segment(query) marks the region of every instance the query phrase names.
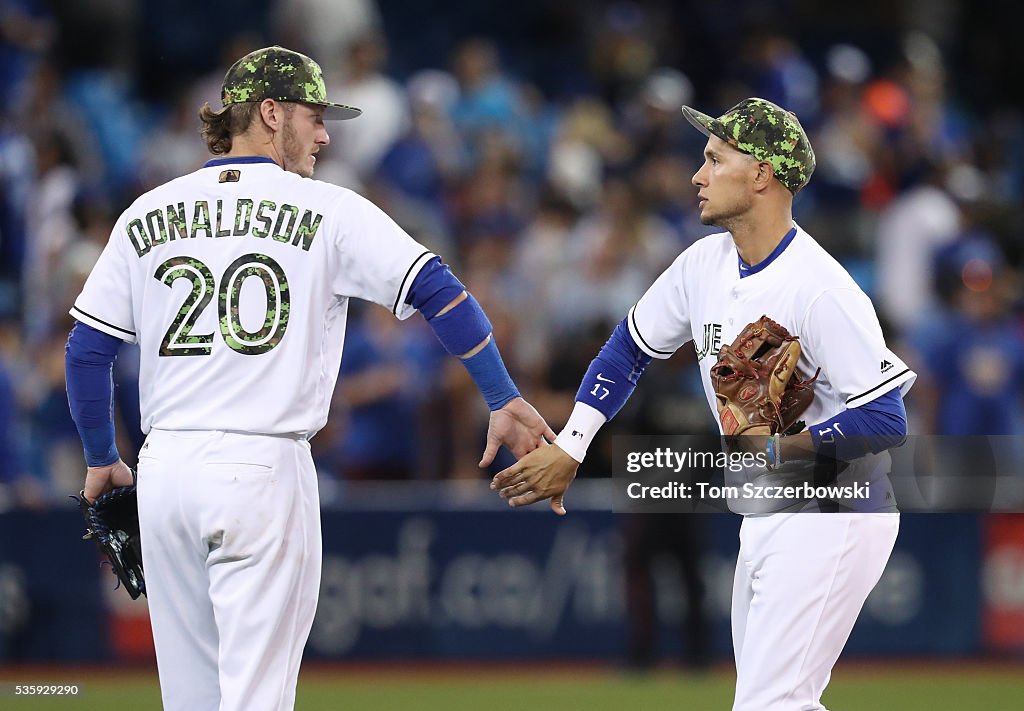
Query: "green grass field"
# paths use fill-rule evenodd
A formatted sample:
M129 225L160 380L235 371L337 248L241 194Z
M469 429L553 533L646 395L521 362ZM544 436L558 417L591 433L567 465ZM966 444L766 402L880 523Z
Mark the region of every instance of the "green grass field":
M296 707L301 711L353 710L416 711L596 711L630 709L684 709L696 711L728 711L731 703L733 676L725 667L702 676L664 670L638 677L592 667L544 667L510 665L506 670L492 666L482 669L437 666L425 668L389 667L318 669L302 673ZM947 663L902 665L896 662L889 666L876 664L837 672L823 700L832 711L974 711L1019 711L1024 705L1024 669L1016 667L989 668L975 664L961 667ZM89 674L80 672L33 674L21 679L16 671L0 671L0 707L3 711L112 710L148 711L160 709L158 687L153 673ZM13 696L13 683L78 683L83 691L76 697L25 698Z

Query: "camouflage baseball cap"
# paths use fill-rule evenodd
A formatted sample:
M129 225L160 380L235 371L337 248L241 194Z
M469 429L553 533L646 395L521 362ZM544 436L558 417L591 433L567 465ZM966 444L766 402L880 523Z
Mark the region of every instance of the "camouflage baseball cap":
M278 101L298 102L325 107L324 119L352 119L362 114L360 109L328 101L321 68L316 62L306 55L276 45L253 51L235 62L228 71L223 82L221 96L224 107L237 103L261 101L268 98Z
M716 119L687 106L682 106L682 112L688 121L705 135L718 137L742 152L750 155L759 161L772 163L775 177L794 195L808 183L816 165L815 156L809 141L796 115L767 100L759 98L747 98Z

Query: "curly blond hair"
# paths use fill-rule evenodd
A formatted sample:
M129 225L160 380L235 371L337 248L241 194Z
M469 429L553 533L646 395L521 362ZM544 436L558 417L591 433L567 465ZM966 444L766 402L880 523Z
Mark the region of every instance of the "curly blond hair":
M259 114L259 102L234 103L218 111L213 110L207 102L199 109L199 117L202 123L200 130L210 152L215 155L222 155L227 153L231 150L233 137L245 132Z

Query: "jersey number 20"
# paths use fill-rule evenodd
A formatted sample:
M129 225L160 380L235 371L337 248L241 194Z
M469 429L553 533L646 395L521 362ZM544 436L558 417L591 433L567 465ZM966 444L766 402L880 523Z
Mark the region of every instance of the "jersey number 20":
M219 290L208 266L198 259L182 256L171 258L159 265L153 277L169 287L178 279L188 279L192 284L192 289L179 309L164 336L159 349L159 356L181 356L208 355L212 353L213 334L193 334L192 330L201 314L206 309L216 291L218 298L218 320L220 333L228 347L241 354L250 355L262 354L274 348L283 338L288 322L290 303L288 284L283 270L279 264L269 256L253 253L241 256L229 265L220 279ZM266 310L262 327L255 331L247 331L242 325L239 313L239 297L243 282L250 277L257 277L264 286L266 293Z

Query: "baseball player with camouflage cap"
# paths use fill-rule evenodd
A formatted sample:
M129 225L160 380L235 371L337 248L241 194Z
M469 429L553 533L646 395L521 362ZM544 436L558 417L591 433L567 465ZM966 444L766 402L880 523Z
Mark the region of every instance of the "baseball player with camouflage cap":
M733 510L744 515L733 588L732 623L737 680L733 711L811 711L824 709L819 700L867 596L881 576L896 539L900 517L888 478L891 462L887 449L902 442L908 429L902 398L917 377L886 345L872 303L843 267L792 219L792 202L814 173L814 152L796 116L767 100L750 97L716 119L685 106L684 117L708 137L703 163L693 177L701 221L727 230L696 241L655 281L615 330L583 378L571 417L553 445L539 448L493 478L492 485L514 508L550 498L555 513L565 514L564 495L597 430L623 406L651 359L667 359L688 342L694 344L709 409L724 434L728 410L721 406L712 378L721 347L731 344L747 325L767 316L800 340L795 376L813 384L813 399L797 425L783 436L760 424L737 439L748 452L760 454L767 465L744 470L739 476L766 487L750 491L800 490L803 483L818 483L823 461L837 484L861 482L863 499L836 501L790 495L728 501Z
M808 183L816 165L815 157L809 141L795 114L786 111L772 102L759 98L749 98L739 103L720 117L716 119L687 106L682 107L683 116L695 127L708 137L715 136L741 152L772 165L774 177L794 195Z
M301 656L314 619L321 576L320 508L309 439L324 426L340 369L349 301L356 297L382 306L403 320L419 310L446 349L463 362L492 411L481 466L489 465L502 444L520 457L555 434L517 391L496 348L487 316L446 265L368 200L349 190L312 179L318 150L330 142L324 120L355 118L359 109L328 101L319 65L307 56L274 45L239 59L224 76L221 109L201 108L202 133L214 158L202 168L141 195L117 220L108 243L71 310L77 322L68 340L66 366L69 403L88 461L84 496L91 501L114 486L132 484L132 474L114 446L110 370L122 340L140 345L140 418L147 437L138 458L138 507L144 570L164 708L179 711L282 711L293 708Z
M276 46L256 50L236 61L228 70L222 88L222 103L225 107L234 104L261 101L268 98L284 102L299 102L324 107L323 119L328 120L340 120L356 118L362 113L360 109L328 101L325 85L320 66L310 58L300 53Z

